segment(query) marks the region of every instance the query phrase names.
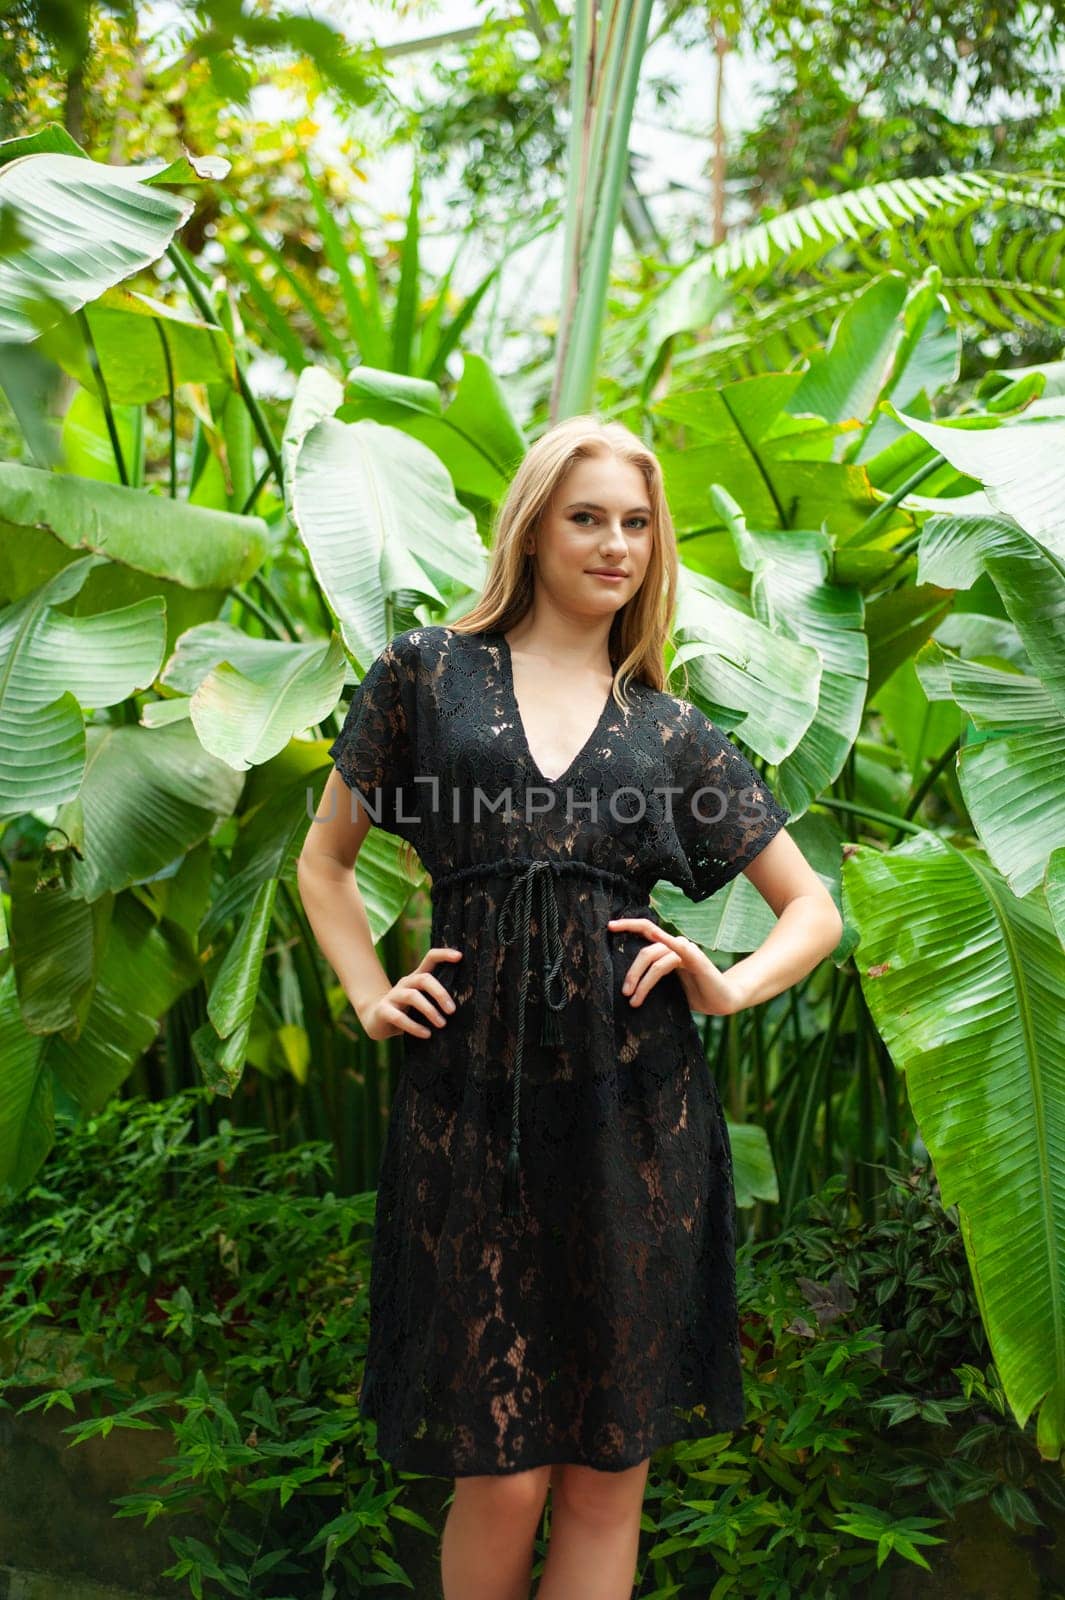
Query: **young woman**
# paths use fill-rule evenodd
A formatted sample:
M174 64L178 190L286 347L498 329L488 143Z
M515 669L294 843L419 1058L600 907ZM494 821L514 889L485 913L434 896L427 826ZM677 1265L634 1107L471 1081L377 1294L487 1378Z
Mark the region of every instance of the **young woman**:
M331 754L336 764L299 861L299 886L313 929L370 1039L402 1035L404 1054L379 1176L370 1290L370 1338L359 1409L377 1422L377 1450L399 1468L455 1478L440 1554L445 1600L526 1600L536 1528L551 1484L551 1537L538 1600L626 1600L631 1593L649 1456L667 1442L740 1427L744 1419L734 1275L734 1196L728 1132L692 1013L731 1014L783 991L834 949L842 927L831 898L783 828L788 816L742 753L696 707L664 690L663 646L675 601L678 553L657 459L627 428L583 415L554 426L529 449L499 513L486 589L474 610L453 624L420 626L397 635L366 671ZM372 820L415 846L432 880L431 948L416 970L393 979L380 967L353 867ZM663 928L647 897L661 878L701 901L744 870L778 917L766 942L723 972L694 943Z

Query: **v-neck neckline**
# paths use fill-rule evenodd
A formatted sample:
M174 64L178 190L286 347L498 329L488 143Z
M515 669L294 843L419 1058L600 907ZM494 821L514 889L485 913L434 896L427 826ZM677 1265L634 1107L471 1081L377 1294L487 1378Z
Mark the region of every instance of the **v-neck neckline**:
M598 737L614 704L612 685L595 725L586 739L563 772L557 778L550 778L543 773L531 750L514 683L512 654L509 642L501 630L490 630L488 637L499 643L505 685L513 710L516 729L524 757L540 781L555 788L572 776L579 763Z

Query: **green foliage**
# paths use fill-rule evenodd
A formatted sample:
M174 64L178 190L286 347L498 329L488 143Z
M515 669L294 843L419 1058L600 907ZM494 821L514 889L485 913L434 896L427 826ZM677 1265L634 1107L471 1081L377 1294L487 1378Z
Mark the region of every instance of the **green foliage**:
M738 1267L748 1418L735 1436L682 1443L656 1458L646 1500L639 1600L666 1600L667 1596L747 1595L769 1600L801 1594L832 1600L858 1593L871 1600L897 1593L901 1563L948 1573L946 1550L955 1520L969 1504L996 1523L1002 1543L1017 1529L1046 1528L1065 1507L1060 1468L1039 1459L1033 1424L1020 1434L1010 1416L974 1299L955 1208L943 1208L929 1167L916 1165L906 1172L884 1169L889 1182L879 1221L863 1223L855 1198L840 1177L830 1181L776 1239L740 1248Z
M195 1595L312 1596L410 1588L410 1564L433 1570L447 1484L392 1470L374 1451L374 1424L361 1421L355 1403L365 1353L371 1193L344 1200L334 1193L328 1147L310 1143L280 1154L268 1135L218 1119L196 1139L204 1092L185 1091L167 1102L115 1101L81 1130L61 1133L48 1175L0 1214L0 1406L71 1412L71 1446L127 1428L170 1430L165 1467L114 1499L117 1517L173 1520L171 1576ZM778 1239L740 1249L739 1285L748 1421L736 1435L682 1441L655 1454L642 1523L639 1600L681 1596L886 1596L906 1566L926 1568L967 1505L998 1526L999 1536L1046 1526L1065 1505L1059 1470L1038 1460L1031 1433L1015 1429L980 1325L955 1211L943 1208L927 1168L891 1171L882 1218L867 1225L841 1179L827 1185Z
M8 1408L27 1385L38 1391L22 1409L61 1407L80 1414L66 1429L72 1445L125 1428L167 1428L173 1437L167 1467L115 1501L118 1517L173 1518L174 1576L195 1595L352 1594L387 1580L411 1587L394 1555L397 1526L430 1527L404 1503L405 1485L377 1456L355 1408L365 1350L372 1192L342 1199L333 1190L330 1148L315 1142L278 1153L271 1135L218 1119L215 1131L197 1140L195 1111L205 1092L193 1089L165 1102L115 1101L98 1117L61 1137L47 1183L35 1185L0 1216L0 1404ZM212 1529L210 1544L183 1532L183 1516Z
M989 166L1016 170L1051 163L1041 142L1061 105L1062 80L1057 58L1065 32L1065 8L1060 4L987 6L980 0L919 0L904 7L868 0L851 0L825 5L816 0L760 0L744 8L739 48L755 47L771 63L766 100L755 127L738 141L733 172L745 181L754 205L793 206L826 188L961 169Z
M256 79L255 67L279 54L294 54L314 64L322 76L356 104L366 101L379 82L373 59L350 48L344 31L302 12L245 5L242 0L195 0L195 5L179 2L169 23L181 45L180 59L185 69L202 62L218 99L245 104ZM77 80L91 68L100 69L97 57L107 36L98 13L117 22L127 42L135 42L144 9L133 0L109 0L106 9L84 0L55 4L53 0L5 0L0 15L12 16L39 53L35 67ZM3 38L0 64L25 70L26 60Z

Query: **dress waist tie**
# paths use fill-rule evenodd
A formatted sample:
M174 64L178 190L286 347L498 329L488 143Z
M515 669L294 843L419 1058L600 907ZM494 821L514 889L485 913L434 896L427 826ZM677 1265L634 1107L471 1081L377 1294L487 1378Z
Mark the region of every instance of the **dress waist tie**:
M510 1146L504 1171L503 1202L505 1213L513 1218L519 1211L520 1091L531 961L530 950L534 896L539 896L538 919L541 935L543 973L542 984L545 1010L540 1039L541 1045L555 1047L563 1040L559 1015L570 998L562 970L564 951L559 930L559 912L553 875L579 875L608 882L626 891L628 897L645 903L640 888L631 878L579 860L514 856L462 868L434 879L431 893L461 881L482 877L513 875L515 879L498 910L494 930L501 947L514 943L521 934L522 966L513 1077Z

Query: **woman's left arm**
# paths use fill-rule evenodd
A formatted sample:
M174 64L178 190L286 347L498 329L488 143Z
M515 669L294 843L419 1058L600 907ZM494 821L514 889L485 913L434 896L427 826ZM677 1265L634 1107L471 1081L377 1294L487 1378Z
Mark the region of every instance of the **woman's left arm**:
M832 897L790 836L782 829L745 870L748 878L774 911L777 921L761 945L722 973L713 969L735 1001L734 1010L753 1006L784 991L805 976L837 947L843 932L843 921Z
M843 933L843 922L832 898L791 837L782 828L743 871L778 917L774 927L759 947L722 972L693 940L671 933L645 918L612 919L607 926L616 931L627 929L642 933L650 942L633 960L622 990L636 1006L665 973L675 971L680 978L692 1009L700 1014L729 1015L784 992L834 951Z

